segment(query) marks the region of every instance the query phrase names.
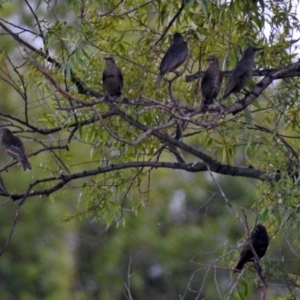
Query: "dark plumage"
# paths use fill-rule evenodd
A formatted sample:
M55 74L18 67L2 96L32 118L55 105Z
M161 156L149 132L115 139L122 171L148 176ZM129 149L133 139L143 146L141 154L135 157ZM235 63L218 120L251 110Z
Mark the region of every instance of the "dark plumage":
M241 59L233 70L228 80L222 100L226 99L231 93L236 93L243 89L247 84L248 82L252 77L253 71L253 67L255 55L257 51L261 50L261 48L251 47L250 45L245 51Z
M215 100L219 92L222 83L223 77L222 73L219 67L219 62L216 56L211 56L206 60L209 62L209 66L205 72L202 78L201 87L202 100L201 103L200 110L204 112L208 109L209 106L215 103Z
M113 58L109 57L105 59L106 63L106 67L104 71L103 72L102 81L103 79L103 84L108 93L111 97L120 97L122 92L123 84L123 78L122 73L120 69L115 62Z
M19 162L21 165L24 171L26 171L26 169L32 169L27 157L24 146L20 138L14 135L13 134L8 128L2 128L0 131L1 135L2 133L1 145L3 149L6 153L8 155Z
M164 75L169 72L173 71L173 72L181 65L185 62L188 56L188 48L187 43L184 39L182 35L179 33L175 33L173 36L173 42L165 54L160 65L159 69L159 73L155 85L158 86L162 80Z
M252 231L250 239L248 239L244 245L243 245L238 263L235 268L235 272L239 272L241 271L243 267L247 262L254 261L254 255L251 249L250 242L251 241L254 249L258 257L258 258L262 258L265 254L268 248L269 242L269 237L265 227L263 225L259 224L257 225L256 225Z

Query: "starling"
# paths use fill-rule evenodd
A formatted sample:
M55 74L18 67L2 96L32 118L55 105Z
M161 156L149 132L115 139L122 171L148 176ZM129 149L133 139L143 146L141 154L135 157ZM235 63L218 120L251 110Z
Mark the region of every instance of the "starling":
M158 86L163 78L164 75L169 72L175 72L176 69L185 62L188 56L188 48L187 43L184 39L182 35L179 33L175 33L173 36L173 42L165 54L160 65L159 69L159 73L155 85Z
M219 92L223 78L222 72L221 71L219 67L219 62L216 56L211 56L206 60L209 62L209 66L205 72L202 78L201 86L202 100L201 104L200 109L203 113L207 111L209 106L214 104L217 96Z
M111 97L120 97L122 92L123 84L123 78L122 73L120 69L115 62L113 58L109 57L105 58L106 63L106 67L104 71L102 76L103 84L108 93Z
M243 246L241 252L239 260L234 272L241 272L241 271L243 267L247 262L254 261L254 255L251 248L250 243L251 240L253 248L254 249L256 253L258 258L262 258L265 254L267 250L269 243L269 237L265 227L263 225L259 224L254 227L254 228L251 234L251 236Z
M0 133L2 133L1 146L6 153L8 155L19 162L25 172L27 168L28 169L31 170L32 168L28 160L27 156L25 152L24 146L20 138L14 135L13 134L8 128L1 128Z
M251 78L253 73L253 67L255 55L257 51L261 50L261 48L251 47L250 45L245 51L242 58L241 59L233 70L228 80L222 100L224 100L232 93L236 93L243 89Z

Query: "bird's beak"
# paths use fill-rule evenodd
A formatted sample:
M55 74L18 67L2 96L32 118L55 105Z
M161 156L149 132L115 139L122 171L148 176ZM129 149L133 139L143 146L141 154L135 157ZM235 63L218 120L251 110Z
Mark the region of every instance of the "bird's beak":
M253 50L258 51L260 51L264 49L262 48L256 48Z

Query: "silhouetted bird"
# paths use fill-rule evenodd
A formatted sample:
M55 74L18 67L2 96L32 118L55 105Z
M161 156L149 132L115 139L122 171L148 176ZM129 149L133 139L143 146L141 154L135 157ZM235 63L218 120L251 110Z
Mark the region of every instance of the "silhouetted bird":
M202 99L200 107L200 111L202 112L206 112L209 108L210 105L213 105L218 94L222 83L223 77L222 73L219 67L219 62L216 56L211 56L206 60L209 62L209 66L205 72L202 78L201 87Z
M105 58L106 63L106 67L104 71L103 72L102 81L103 79L103 84L108 93L111 97L120 97L122 92L123 84L123 78L122 73L120 69L115 62L113 58L109 57Z
M1 145L3 149L6 153L8 155L19 162L21 165L24 171L27 169L32 169L25 152L24 146L20 138L14 135L13 134L8 128L2 128L0 131L1 135L2 133Z
M253 67L255 55L257 51L261 50L261 48L251 47L250 45L245 51L242 58L241 59L233 70L228 80L222 100L226 99L231 93L236 93L243 89L251 78L252 78L253 71Z
M241 252L239 260L234 272L239 272L241 271L243 267L247 262L254 261L254 255L251 249L250 242L251 240L253 248L254 249L256 253L258 258L262 258L265 254L267 250L269 243L269 237L265 227L263 225L259 224L257 225L256 225L252 231L251 236L243 246Z
M175 33L173 36L173 42L165 54L160 65L159 69L159 73L155 85L158 86L162 80L164 75L169 72L175 72L176 69L185 62L188 56L188 48L187 43L184 39L182 35L179 33Z

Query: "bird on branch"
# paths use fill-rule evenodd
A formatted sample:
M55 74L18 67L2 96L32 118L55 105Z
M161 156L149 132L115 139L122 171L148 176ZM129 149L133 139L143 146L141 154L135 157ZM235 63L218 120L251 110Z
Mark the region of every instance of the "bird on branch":
M252 231L250 237L243 246L241 251L239 260L235 268L235 272L241 272L244 266L247 262L254 262L255 260L255 256L252 249L253 246L253 248L256 253L256 255L259 259L263 257L265 254L268 248L269 242L269 237L266 229L263 225L259 224L257 224ZM252 243L252 247L251 246Z
M182 35L179 33L175 33L173 36L173 42L165 54L161 62L159 69L159 73L155 85L158 86L161 82L163 78L164 75L169 72L173 72L177 74L175 70L185 62L188 57L188 46Z
M28 160L25 150L24 146L20 138L16 136L7 128L4 128L0 129L0 134L2 134L1 145L1 146L6 153L8 155L19 162L21 165L24 171L27 169L31 170L32 168Z
M232 93L236 94L236 93L240 91L247 85L248 81L252 78L253 72L254 59L255 57L256 52L261 50L261 48L258 48L250 46L245 51L242 57L233 70L229 78L223 95L222 100L224 100Z
M201 89L202 99L200 107L200 112L204 113L219 106L216 102L216 98L220 90L221 84L222 84L223 76L219 66L219 62L217 57L215 56L211 56L207 58L209 65L202 78L201 85Z
M104 87L108 93L110 97L120 97L122 93L123 85L123 78L121 70L117 65L115 61L112 57L107 57L106 59L105 57L106 67L103 72L102 79Z

